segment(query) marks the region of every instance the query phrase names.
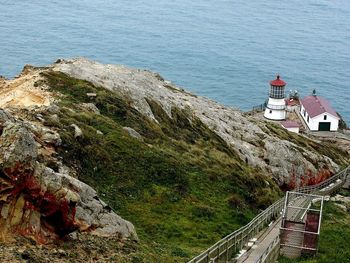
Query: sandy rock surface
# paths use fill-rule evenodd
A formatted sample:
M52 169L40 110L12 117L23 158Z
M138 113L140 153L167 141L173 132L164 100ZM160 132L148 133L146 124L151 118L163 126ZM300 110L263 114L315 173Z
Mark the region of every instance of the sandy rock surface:
M6 80L0 81L0 108L13 107L18 107L22 108L36 106L48 106L54 99L44 86L36 87L36 82L42 79L40 75L40 70L33 70L31 66L26 66L23 71L21 75L16 78L12 80Z

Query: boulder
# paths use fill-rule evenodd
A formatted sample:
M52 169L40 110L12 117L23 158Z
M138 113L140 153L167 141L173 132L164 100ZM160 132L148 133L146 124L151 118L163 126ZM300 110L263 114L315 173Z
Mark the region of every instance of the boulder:
M81 103L80 106L84 109L95 114L99 114L98 115L100 114L100 110L97 108L95 104L91 103Z
M69 125L73 128L74 128L74 137L77 138L81 137L83 134L81 129L75 124L74 124Z
M129 127L123 127L124 130L128 132L128 133L131 137L135 138L140 141L143 141L143 139L141 135L135 130Z

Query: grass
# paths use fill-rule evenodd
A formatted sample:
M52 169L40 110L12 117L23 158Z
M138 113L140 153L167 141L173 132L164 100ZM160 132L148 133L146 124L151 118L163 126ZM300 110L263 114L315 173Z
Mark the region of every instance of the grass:
M350 248L349 244L350 230L350 215L348 212L344 212L333 203L331 202L327 202L324 207L323 216L321 226L321 232L319 242L319 249L317 254L313 257L305 257L293 260L285 258L279 258L277 262L282 263L346 263L350 262Z
M279 197L281 193L273 180L259 170L250 167L238 157L238 154L187 109L172 108L172 119L164 111L156 101L148 100L149 105L158 123L150 120L131 107L130 99L96 86L88 82L72 78L62 73L54 72L43 73L47 83L60 99L60 123L46 123L58 130L63 142L58 151L67 165L76 169L79 179L94 187L102 198L119 214L134 224L140 238L139 249L133 254L135 262L184 262L207 248L223 237L250 221L259 210L265 208ZM78 104L92 101L85 94L89 92L98 94L94 102L100 111L101 116L83 109ZM124 125L133 128L143 136L143 142L131 137L123 129ZM74 123L83 130L83 137L74 139L74 130L69 126ZM97 130L102 131L103 135L97 134Z

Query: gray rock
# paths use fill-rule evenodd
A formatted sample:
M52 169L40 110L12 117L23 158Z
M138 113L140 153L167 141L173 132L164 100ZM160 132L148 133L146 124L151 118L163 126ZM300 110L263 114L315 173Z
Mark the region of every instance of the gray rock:
M96 234L97 235L102 236L106 236L115 235L119 234L124 237L130 235L130 232L135 232L133 225L131 223L121 219L119 216L113 213L105 213L100 215L99 222L101 227L100 227L92 232ZM134 236L132 237L136 238L138 237Z
M141 135L136 131L133 129L129 127L123 127L124 130L127 131L130 136L139 140L139 141L143 141L143 139Z
M77 221L81 222L82 229L87 230L91 227L95 228L91 233L102 236L109 236L120 235L123 237L131 237L137 239L137 235L134 226L129 222L123 219L115 213L101 200L97 196L96 191L89 186L82 182L74 178L67 175L61 175L64 177L63 181L63 185L69 185L75 189L76 189L80 197L80 200L77 205L76 216Z
M32 135L29 131L22 123L18 122L14 123L12 122L7 124L4 128L1 136L2 138L0 150L0 168L4 169L17 166L17 164L21 164L22 167L26 167L26 169L33 170L37 156L37 144Z
M75 135L73 136L76 138L78 138L82 136L82 134L83 134L81 129L75 124L71 124L70 126L74 128Z
M350 205L350 197L346 197L338 194L333 198L333 201L332 198L331 199L332 201L341 202L347 204L345 205Z
M335 203L335 205L345 212L347 212L347 207L344 205L337 203Z
M13 123L14 119L6 110L2 109L0 109L0 124L3 124L8 121L12 121Z
M45 143L52 144L56 146L57 146L61 145L62 141L60 137L59 133L55 132L46 128L42 130L43 134L42 134L41 138Z
M73 232L68 235L71 240L78 240L78 233L77 232Z
M51 105L47 107L46 111L52 114L58 114L60 111L60 107L56 104L52 103Z
M100 110L97 108L95 104L91 103L81 103L80 106L84 109L88 111L99 115L100 114Z
M58 123L60 122L59 118L57 114L53 114L49 116L49 120L53 122Z
M37 113L36 118L43 123L45 122L45 119L44 119L42 114L38 114Z

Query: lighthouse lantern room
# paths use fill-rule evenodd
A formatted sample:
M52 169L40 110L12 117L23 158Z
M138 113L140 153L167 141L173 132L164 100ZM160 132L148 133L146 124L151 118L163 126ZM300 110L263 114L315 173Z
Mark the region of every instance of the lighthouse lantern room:
M279 75L278 74L276 79L270 82L270 89L268 103L267 103L264 115L265 118L273 120L284 120L286 117L286 108L285 95L285 91L286 81L285 83L282 79L281 80Z

